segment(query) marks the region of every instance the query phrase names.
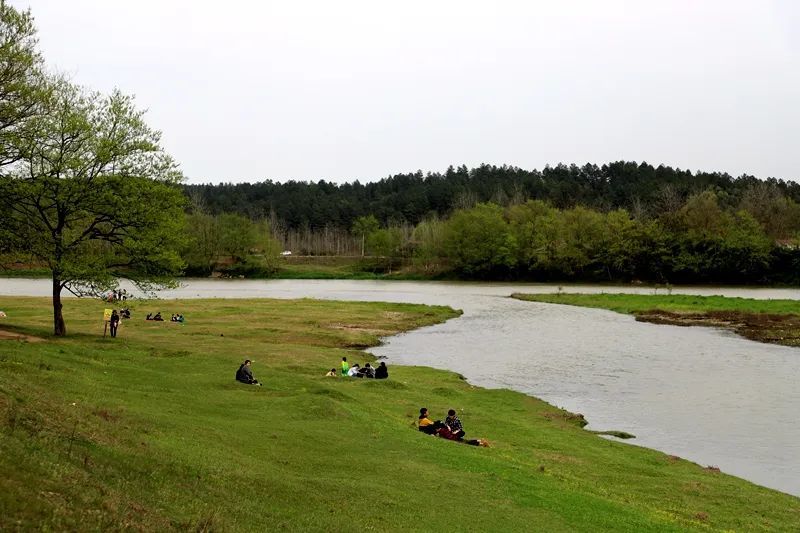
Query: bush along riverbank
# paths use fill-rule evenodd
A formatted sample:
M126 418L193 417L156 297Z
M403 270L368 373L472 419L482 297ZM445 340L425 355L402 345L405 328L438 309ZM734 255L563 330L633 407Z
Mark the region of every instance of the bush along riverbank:
M653 323L683 326L702 326L727 328L751 340L790 346L800 346L800 300L764 300L715 296L614 294L575 294L557 293L553 294L512 294L514 298L530 301L606 309L635 316L636 320Z
M800 499L658 452L603 438L582 429L583 419L518 392L474 388L454 373L419 367L390 366L388 381L323 377L345 355L351 363L371 360L359 349L378 343L380 337L457 317L449 308L416 305L298 300L131 301L132 319L123 321L116 339L103 338L103 302L70 299L65 308L70 337L53 339L47 298L1 298L0 307L9 314L0 327L15 334L0 344L0 530L77 530L102 529L263 531L268 530L327 531L445 529L457 524L479 531L671 531L792 530L800 518ZM457 409L469 436L489 439L490 448L476 448L424 435L415 429L418 409L424 405L438 419L450 408ZM235 369L247 357L262 388L234 382ZM186 323L144 321L145 314L153 312L184 314Z

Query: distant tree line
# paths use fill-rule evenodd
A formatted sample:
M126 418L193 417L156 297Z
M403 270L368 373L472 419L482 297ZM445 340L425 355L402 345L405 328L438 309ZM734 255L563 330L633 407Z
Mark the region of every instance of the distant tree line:
M785 225L773 226L772 210L762 211L749 195L742 199L740 208L726 210L715 192L707 191L691 196L682 204L656 217L636 218L627 210L619 209L605 212L580 206L559 209L544 201L535 200L503 207L493 203L482 203L470 208L457 210L447 219L430 219L420 223L410 231L402 226L377 227L377 220L371 216L358 219L353 228L354 234L366 230L365 240L368 253L382 260L388 269L405 262L425 273L453 273L462 278L484 279L642 281L661 283L800 283L800 206L784 199ZM776 239L776 231L783 235L793 232L794 238Z
M737 179L722 173L693 173L664 166L619 162L599 167L595 165L546 167L542 172L484 165L472 170L451 167L445 174L397 175L375 183L359 184L306 183L302 182L185 186L193 208L189 223L191 244L202 241L200 219L232 228L229 234L242 233L263 236L251 239L249 260L243 255L229 268L258 273L258 265L275 270L263 250L288 249L303 255L364 255L364 269L389 271L405 268L427 276L445 275L476 279L640 281L664 283L800 283L800 186L795 182L742 176ZM191 245L185 259L193 271L220 269L211 257L236 256L222 240L200 270L194 258L203 247Z
M663 283L691 283L704 282L723 283L766 282L797 283L800 279L800 255L796 240L775 240L764 226L747 209L725 210L715 192L708 191L691 196L681 207L654 218L634 218L628 211L621 209L603 212L579 206L566 209L558 209L542 201L532 201L504 208L494 204L481 204L469 209L457 211L443 223L432 245L421 234L412 255L418 260L424 257L429 263L432 255L445 258L449 268L465 277L497 279L643 281ZM796 212L795 232L800 225L800 212ZM440 251L431 255L431 249Z
M745 200L763 202L778 197L800 203L800 183L772 178L762 181L748 174L735 178L726 173L712 172L693 172L662 165L657 167L644 163L618 161L605 165L559 165L538 170L526 170L511 166L484 165L471 169L464 166L448 168L445 172L399 174L374 182L362 184L358 182L338 184L325 181L309 182L296 181L206 185L184 185L185 190L194 203L210 214L237 213L253 219L269 218L277 232L290 230L332 228L349 229L359 217L374 215L382 225L414 225L432 217L446 217L456 209L469 208L479 203L490 202L503 206L523 203L529 200L543 200L559 210L580 206L603 212L624 208L638 219L657 217L682 205L690 196L705 191L712 191L724 210L737 209ZM763 200L753 195L767 196Z

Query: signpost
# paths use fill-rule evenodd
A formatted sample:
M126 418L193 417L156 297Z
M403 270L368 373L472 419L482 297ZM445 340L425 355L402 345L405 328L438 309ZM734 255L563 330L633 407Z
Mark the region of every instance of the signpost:
M112 309L104 309L104 315L103 313L104 323L104 330L103 337L105 338L112 314Z

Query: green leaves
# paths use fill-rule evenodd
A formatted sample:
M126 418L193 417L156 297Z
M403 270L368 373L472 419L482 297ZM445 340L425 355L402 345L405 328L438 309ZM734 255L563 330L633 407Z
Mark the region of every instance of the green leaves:
M281 245L272 235L272 229L267 221L254 222L245 216L233 214L224 214L217 217L200 213L193 213L186 216L188 238L183 247L183 256L187 263L189 271L194 274L207 275L222 266L226 259L231 258L236 265L245 265L246 270L270 271L277 269L277 259L281 251Z
M451 259L455 268L467 274L480 276L496 272L508 271L516 263L517 247L516 237L509 231L509 225L504 216L503 209L497 205L485 203L471 209L457 211L448 222L445 232L444 247L447 257Z
M179 253L186 238L183 212L185 198L177 183L182 179L174 161L159 146L159 134L144 123L143 113L135 108L132 98L117 92L107 96L87 91L60 78L50 78L36 114L28 119L25 136L13 140L20 158L6 174L0 175L0 208L3 212L3 234L13 240L16 249L30 253L52 269L54 285L81 295L100 293L115 285L119 277L127 278L146 290L169 284L184 265ZM60 306L57 293L54 297L56 334L65 331L59 325Z
M603 213L580 206L558 210L541 201L531 201L504 209L494 204L480 204L473 208L458 211L445 223L444 243L440 246L456 270L468 276L497 278L509 276L554 279L645 279L661 281L733 281L757 278L767 273L775 246L756 219L744 210L734 213L722 210L714 193L705 193L689 199L683 207L663 221L634 219L625 209Z

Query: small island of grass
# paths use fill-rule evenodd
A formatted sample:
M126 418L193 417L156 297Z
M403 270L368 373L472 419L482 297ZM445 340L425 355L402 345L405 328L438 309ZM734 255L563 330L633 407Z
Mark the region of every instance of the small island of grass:
M635 316L637 321L684 326L706 326L730 329L751 340L790 346L800 346L800 300L770 300L715 296L623 294L572 294L568 293L528 294L515 293L511 296L520 300L606 309Z

